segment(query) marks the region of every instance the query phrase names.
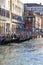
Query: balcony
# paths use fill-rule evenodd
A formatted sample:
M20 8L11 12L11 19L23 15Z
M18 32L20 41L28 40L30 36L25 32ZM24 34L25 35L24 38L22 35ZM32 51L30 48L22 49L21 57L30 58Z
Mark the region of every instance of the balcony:
M9 16L9 11L8 11L4 9L0 8L0 20L4 20L2 21L8 20Z
M12 19L14 19L18 21L22 21L22 20L21 16L16 15L12 13Z
M4 9L0 8L0 16L7 17L9 18L9 11Z
M7 10L0 8L0 17L5 17L3 18L7 17L5 18L10 18L10 12ZM18 21L22 21L22 20L21 16L16 15L12 13L12 19L14 19Z

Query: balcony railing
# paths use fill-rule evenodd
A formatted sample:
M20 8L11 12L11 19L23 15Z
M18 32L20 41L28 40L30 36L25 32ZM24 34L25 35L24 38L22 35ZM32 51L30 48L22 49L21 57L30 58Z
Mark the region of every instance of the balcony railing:
M19 21L23 21L22 20L21 16L16 15L12 13L12 19L15 19Z
M0 8L0 16L7 17L9 18L9 11L4 9Z
M10 18L10 14L9 11L4 9L0 8L0 16L1 16L5 17ZM12 13L12 19L19 20L17 21L22 21L22 20L21 16L16 15Z

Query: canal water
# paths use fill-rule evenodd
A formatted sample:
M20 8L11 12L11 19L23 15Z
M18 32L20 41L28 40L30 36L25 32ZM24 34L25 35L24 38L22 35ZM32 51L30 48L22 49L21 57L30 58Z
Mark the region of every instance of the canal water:
M12 43L11 44L6 46L7 45L3 46L0 46L0 65L43 65L43 38L41 39L42 38L38 39L32 39L32 40L21 43L20 44Z

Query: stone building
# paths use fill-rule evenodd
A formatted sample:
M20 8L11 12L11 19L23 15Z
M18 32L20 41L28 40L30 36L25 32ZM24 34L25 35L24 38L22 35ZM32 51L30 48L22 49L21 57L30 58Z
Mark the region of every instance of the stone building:
M43 6L40 2L40 4L34 3L25 3L24 6L24 21L27 25L28 26L28 30L32 32L31 34L35 34L34 33L36 34L37 33L41 35L43 35Z
M24 7L25 12L26 10L31 11L37 13L43 14L43 6L40 2L40 4L34 3L26 3L25 2Z
M41 34L40 31L41 29L42 31L42 15L41 15L38 13L37 13L30 11L24 11L24 22L27 27L28 27L28 31L29 35L35 34L33 35L37 34Z
M12 14L11 19L13 20L10 20L10 2L11 4L10 0L3 0L5 1L1 0L0 1L0 34L4 34L13 33L17 33L19 30L21 32L22 29L21 29L24 24L22 21L23 18L22 17L24 9L23 6L24 6L22 2L19 1L21 0L12 0L12 3L11 8L12 6L11 12L11 16ZM12 21L12 22L11 23L11 21Z

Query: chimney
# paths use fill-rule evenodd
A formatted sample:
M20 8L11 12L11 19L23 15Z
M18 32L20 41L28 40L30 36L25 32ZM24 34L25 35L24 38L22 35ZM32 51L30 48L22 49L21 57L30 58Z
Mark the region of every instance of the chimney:
M41 3L40 4L41 6Z

